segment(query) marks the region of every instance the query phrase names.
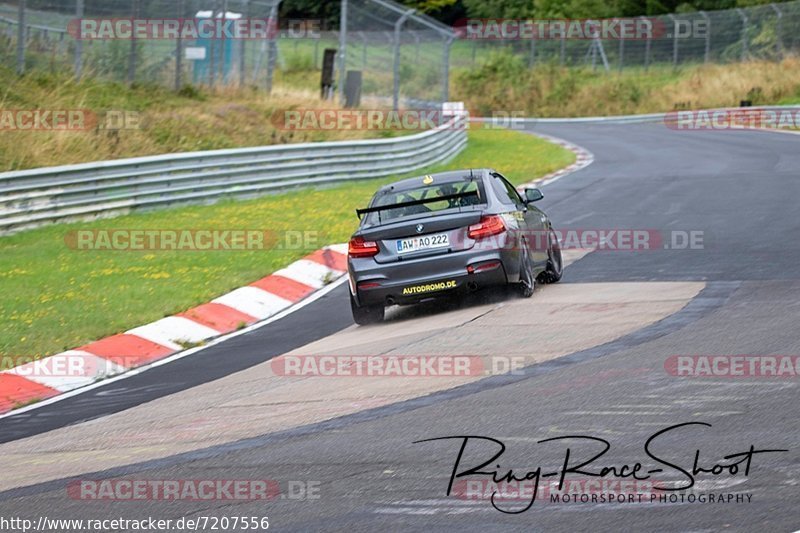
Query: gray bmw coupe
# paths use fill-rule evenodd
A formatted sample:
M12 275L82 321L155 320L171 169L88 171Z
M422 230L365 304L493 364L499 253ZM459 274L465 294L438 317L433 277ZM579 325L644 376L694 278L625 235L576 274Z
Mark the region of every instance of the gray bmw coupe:
M563 266L560 245L547 215L532 204L544 198L539 188L526 189L523 195L497 171L490 168L449 172L403 180L383 187L375 194L368 208L356 211L362 222L349 242L348 267L352 313L357 324L367 324L382 321L386 306L411 304L437 297L477 290L483 287L510 284L517 285L523 298L532 296L536 283L554 283L561 279Z

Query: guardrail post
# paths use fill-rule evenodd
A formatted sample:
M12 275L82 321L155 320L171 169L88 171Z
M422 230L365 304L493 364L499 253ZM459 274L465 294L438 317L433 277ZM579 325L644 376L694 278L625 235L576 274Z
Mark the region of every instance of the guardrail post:
M706 33L705 42L704 59L704 63L708 63L710 59L711 32L711 23L710 18L706 12L701 9L698 13L703 17L706 22Z
M80 22L79 23L75 44L74 61L74 74L76 79L80 80L82 76L83 62L83 40L80 31ZM79 21L84 17L84 0L76 0L76 19Z
M741 61L744 62L748 55L748 44L747 33L749 21L745 11L741 8L736 8L736 10L742 20L742 25L741 38L742 44Z
M24 74L25 70L25 59L26 37L27 34L26 29L26 0L19 0L18 11L18 15L17 58L17 73L20 75Z
M782 28L782 23L783 13L776 4L773 3L769 5L775 12L777 17L776 22L776 55L779 60L783 58Z

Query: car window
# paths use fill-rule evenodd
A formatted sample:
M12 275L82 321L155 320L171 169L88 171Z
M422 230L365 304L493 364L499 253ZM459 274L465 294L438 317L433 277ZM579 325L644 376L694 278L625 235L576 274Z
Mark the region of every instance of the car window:
M514 186L509 183L503 176L497 173L492 173L492 184L495 191L499 197L502 203L518 206L524 205L521 197Z
M404 217L425 214L455 208L461 208L485 204L485 194L479 181L473 180L466 180L462 181L447 182L421 188L392 192L380 195L372 203L372 207L389 206L409 202L467 193L477 193L476 195L463 198L449 199L423 204L389 209L376 213L370 213L364 222L369 225L376 225L383 222Z

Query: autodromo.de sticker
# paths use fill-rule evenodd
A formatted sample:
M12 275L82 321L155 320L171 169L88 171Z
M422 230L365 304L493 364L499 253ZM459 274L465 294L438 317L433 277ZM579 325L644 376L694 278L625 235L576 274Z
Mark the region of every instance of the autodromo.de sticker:
M452 280L450 281L442 282L409 287L403 288L403 295L409 295L422 294L444 290L457 288L457 281Z

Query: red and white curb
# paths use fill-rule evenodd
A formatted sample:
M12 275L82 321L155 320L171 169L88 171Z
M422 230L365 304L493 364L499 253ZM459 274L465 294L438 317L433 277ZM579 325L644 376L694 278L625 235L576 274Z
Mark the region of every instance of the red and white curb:
M275 316L306 299L345 275L347 270L347 245L332 245L317 251L271 275L192 309L56 355L0 372L0 415L36 402L49 399L172 356L177 353L210 340L247 327Z

